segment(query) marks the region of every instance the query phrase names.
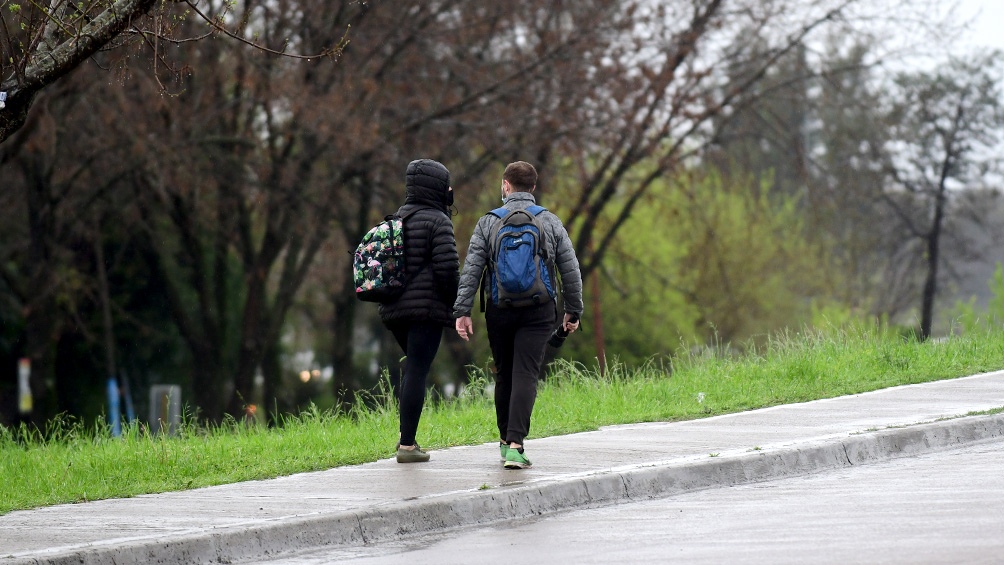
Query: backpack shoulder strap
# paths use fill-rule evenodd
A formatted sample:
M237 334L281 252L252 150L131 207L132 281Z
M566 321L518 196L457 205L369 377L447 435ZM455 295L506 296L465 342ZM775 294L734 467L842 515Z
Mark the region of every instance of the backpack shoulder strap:
M499 221L505 218L511 211L504 207L499 207L488 212L486 215L494 216L496 220L489 229L488 241L486 242L488 246L489 256L486 263L486 269L483 271L481 280L479 285L480 303L481 312L485 312L485 306L486 302L485 298L487 285L493 268L494 259L493 254L494 238L501 226Z
M400 210L386 217L385 220L391 220L398 217L402 223L402 231L401 235L403 240L404 236L405 220L419 211L422 207L416 207L402 214ZM405 271L406 273L405 285L409 284L413 279L429 265L429 263L424 263L419 269L419 270L410 274L407 274L407 266ZM427 251L431 256L431 245L427 245Z
M525 211L529 213L534 219L535 224L538 225L541 230L541 237L543 237L543 225L536 219L538 215L547 210L547 209L539 205L534 204L526 208ZM550 258L545 244L542 242L538 242L538 253L547 261L549 265L554 262Z
M560 294L561 290L561 282L557 274L557 270L554 258L551 257L547 248L546 242L540 241L538 252L545 262L545 266L549 272L552 283L555 285L554 289L556 296ZM535 204L528 207L527 209L535 219L541 212L548 211L543 207ZM542 232L541 237L546 238ZM543 224L540 229L543 231Z
M499 220L505 220L506 217L513 212L505 207L501 207L492 210L487 213L486 216L493 216L496 218L489 227L488 234L488 246L491 251L493 241L504 223L505 222Z

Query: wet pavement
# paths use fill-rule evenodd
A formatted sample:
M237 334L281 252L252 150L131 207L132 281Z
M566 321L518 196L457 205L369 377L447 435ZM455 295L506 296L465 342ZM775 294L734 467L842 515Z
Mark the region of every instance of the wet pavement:
M177 492L49 507L0 515L0 563L234 563L259 561L323 546L351 547L545 515L570 509L599 508L621 502L658 499L721 486L742 485L851 467L1004 438L1004 415L965 415L1004 407L1004 370L965 378L884 389L880 391L683 422L611 426L592 432L528 440L525 447L534 464L528 471L503 470L496 443L432 451L429 463L402 465L391 459L274 479Z

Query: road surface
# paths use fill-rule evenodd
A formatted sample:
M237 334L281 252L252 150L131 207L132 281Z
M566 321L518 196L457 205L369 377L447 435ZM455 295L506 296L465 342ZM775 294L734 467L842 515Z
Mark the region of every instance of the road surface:
M481 563L567 563L582 564L747 563L891 563L1004 563L1004 443L997 442L815 475L742 486L711 489L663 499L573 511L538 519L350 549L316 550L265 563L288 565L314 565L324 563L438 565Z

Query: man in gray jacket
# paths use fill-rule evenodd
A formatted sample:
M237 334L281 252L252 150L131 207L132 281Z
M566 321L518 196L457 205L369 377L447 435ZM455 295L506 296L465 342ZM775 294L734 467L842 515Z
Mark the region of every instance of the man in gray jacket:
M532 464L523 449L524 438L529 434L531 416L536 396L537 382L546 345L557 320L557 307L554 299L527 306L511 306L496 304L490 298L484 311L489 340L496 367L495 406L500 439L500 453L506 468L517 469L527 468ZM546 257L552 258L561 280L561 291L565 313L562 324L566 331L573 332L579 328L579 319L583 311L581 274L573 246L560 219L545 209L536 216L542 229ZM479 220L474 230L462 271L454 312L456 329L460 337L466 341L473 333L471 314L475 297L483 276L490 277L490 273L491 235L502 221L497 215L487 214ZM508 164L503 174L502 197L505 210L525 210L536 204L533 194L537 180L537 172L531 164L520 161Z

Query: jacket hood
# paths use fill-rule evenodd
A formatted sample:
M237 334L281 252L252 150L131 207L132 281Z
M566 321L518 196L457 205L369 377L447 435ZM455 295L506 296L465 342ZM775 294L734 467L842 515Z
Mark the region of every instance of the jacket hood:
M440 162L429 159L418 159L409 163L406 172L406 204L423 204L447 211L452 202L450 190L450 171Z

